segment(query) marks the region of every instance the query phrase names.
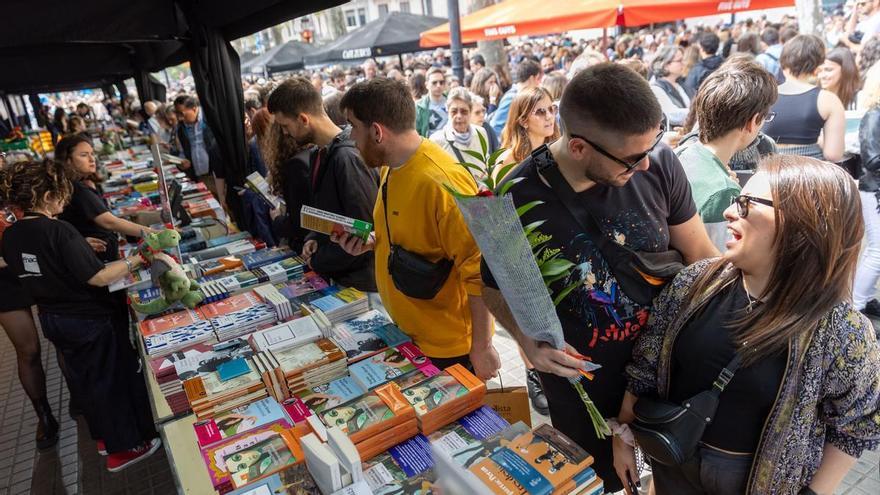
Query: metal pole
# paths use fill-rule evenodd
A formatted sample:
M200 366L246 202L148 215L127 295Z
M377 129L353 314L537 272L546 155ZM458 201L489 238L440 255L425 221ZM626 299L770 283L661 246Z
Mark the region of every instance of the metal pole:
M404 64L402 54L398 54L399 63L400 67L400 71L403 72L405 68L404 69Z
M166 87L169 92L171 91L170 77L169 76L167 68L163 69L164 76L166 83Z
M461 81L464 82L464 73L462 47L458 0L447 0L448 14L450 21L450 36L453 74Z

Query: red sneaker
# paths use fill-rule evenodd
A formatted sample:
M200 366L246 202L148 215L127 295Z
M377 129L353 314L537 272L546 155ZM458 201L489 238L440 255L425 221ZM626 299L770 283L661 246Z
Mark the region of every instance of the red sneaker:
M135 448L127 451L109 454L106 463L108 471L113 472L118 472L148 457L160 448L161 442L160 438L156 438Z
M97 452L102 456L107 456L108 454L104 441L99 439L100 440L96 440L97 448Z

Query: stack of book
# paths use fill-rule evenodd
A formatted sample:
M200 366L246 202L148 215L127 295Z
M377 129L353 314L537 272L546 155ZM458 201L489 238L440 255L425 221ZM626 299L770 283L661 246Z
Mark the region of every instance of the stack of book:
M297 397L313 412L317 414L364 395L367 391L349 376L343 376L325 384L314 387L298 394Z
M219 413L213 418L195 422L193 426L199 446L203 448L212 446L231 438L275 422L285 422L291 428L293 424L282 406L274 398L265 398L249 404L238 407Z
M174 415L182 414L190 410L189 402L178 377L174 366L175 362L185 357L184 351L180 351L161 357L153 358L149 360L150 367L163 397ZM203 344L195 344L198 346Z
M278 321L274 310L251 291L234 295L230 297L201 307L200 310L206 319L211 322L218 340L223 341L236 337L252 333L257 330L271 326Z
M376 310L371 310L366 313L333 326L330 332L330 338L345 352L349 363L353 363L378 353L390 347L412 341L404 334L382 313Z
M432 366L429 359L412 343L408 342L393 348L388 348L373 355L350 365L349 372L353 379L363 388L369 390L404 376L418 369Z
M205 463L214 489L225 494L295 465L302 463L304 459L295 430L291 430L286 421L280 420L206 448L201 451Z
M227 495L324 495L321 491L308 469L305 462L289 466L271 475L251 483L240 489L232 491Z
M256 351L278 351L292 347L296 347L315 342L325 336L320 323L320 315L316 314L294 319L253 333L248 338L251 345Z
M299 315L299 307L295 312L287 298L283 296L275 285L260 285L253 290L268 304L275 310L277 318L281 321L285 321Z
M309 306L323 311L331 322L336 323L342 322L350 319L368 310L369 304L366 294L354 288L345 288L333 291L322 297L309 301Z
M275 209L279 208L284 203L282 199L271 193L269 184L258 171L247 175L245 182L245 186L256 194L268 204L270 208Z
M198 311L186 309L169 314L161 315L155 318L145 319L139 323L139 329L143 339L146 353L151 356L163 356L200 342L216 341L213 324Z
M241 259L246 270L253 270L262 266L282 261L287 258L295 257L296 255L293 251L288 248L280 247L279 248L265 249L259 250L242 256Z
M214 280L201 282L199 290L203 293L203 304L208 304L228 298L230 295L229 291L221 284Z
M468 470L466 475L453 466L451 478L477 479L487 490L480 490L476 493L528 495L533 494L577 494L592 495L604 493L603 483L592 468L593 458L586 451L560 432L549 425L544 424L532 431L527 431L510 440L503 438L481 450L481 456L472 456L461 468Z
M452 365L440 373L402 390L402 394L412 406L418 418L420 431L425 434L430 434L458 419L481 406L486 392L485 384L461 365Z
M338 428L347 434L356 447L362 460L367 460L417 434L418 426L414 410L405 399L396 384L386 384L355 399L325 411L320 416L322 422L329 428Z
M303 392L316 386L324 384L345 375L347 371L345 355L339 347L328 339L321 339L301 346L268 351L278 364L277 372L287 386L288 394L293 395Z
M215 370L207 371L199 371L196 376L183 381L183 386L193 411L199 419L212 417L221 412L267 397L268 393L262 376L254 362L253 357L238 357L218 365Z

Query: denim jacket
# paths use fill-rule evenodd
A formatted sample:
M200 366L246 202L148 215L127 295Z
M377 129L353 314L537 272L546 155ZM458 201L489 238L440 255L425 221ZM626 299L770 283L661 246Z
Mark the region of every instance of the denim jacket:
M880 444L880 351L871 323L847 302L840 302L822 318L814 331L802 333L789 341L788 361L776 400L765 423L749 476L747 494L795 494L810 482L820 465L824 446L827 442L857 459L864 450L875 450ZM626 369L629 379L629 390L636 395L657 395L668 398L672 351L676 336L692 315L727 284L722 282L733 267L728 265L704 293L687 300L690 287L713 260L703 260L683 270L656 299L648 324L635 343L632 360Z

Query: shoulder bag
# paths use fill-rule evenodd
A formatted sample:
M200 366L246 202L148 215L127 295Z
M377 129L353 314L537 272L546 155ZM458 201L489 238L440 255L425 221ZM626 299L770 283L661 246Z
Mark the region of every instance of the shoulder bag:
M407 250L401 246L393 243L390 232L390 220L387 207L387 188L391 172L390 169L382 184L381 190L386 227L390 248L390 253L388 259L388 269L395 287L406 296L417 299L429 300L434 298L442 288L449 276L453 265L453 261L445 258L433 262L414 252Z
M680 405L658 398L640 397L632 408L636 419L628 425L640 449L647 455L656 461L667 466L680 466L694 454L707 426L714 418L718 405L720 395L733 377L741 362L738 352L734 357L721 371L710 389L703 391L684 401Z
M575 192L561 174L556 164L540 157L543 146L531 154L540 174L545 178L560 200L580 226L596 244L625 294L636 303L645 306L652 304L653 300L672 279L685 267L681 254L675 250L656 252L635 250L611 240L602 232L593 216L587 211Z

